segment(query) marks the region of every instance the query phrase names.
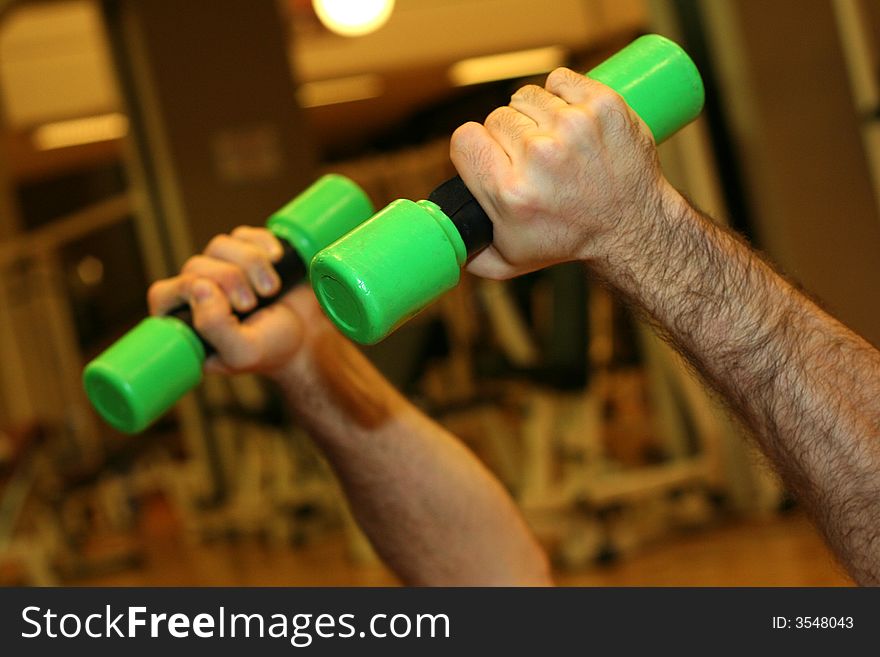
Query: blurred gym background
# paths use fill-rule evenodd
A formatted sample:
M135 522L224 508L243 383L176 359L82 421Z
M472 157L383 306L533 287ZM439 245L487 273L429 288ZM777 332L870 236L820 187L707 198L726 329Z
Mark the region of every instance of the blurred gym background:
M120 435L98 421L78 382L83 365L144 315L147 282L173 273L213 235L241 224L258 224L325 171L346 173L366 188L378 208L398 197L418 199L451 175L447 137L464 120L481 120L517 88L561 64L585 71L640 34L657 31L678 41L693 55L706 80L709 101L702 117L660 149L668 176L705 210L741 231L853 328L880 345L880 84L880 5L870 0L412 0L349 2L363 12L375 5L378 17L361 25L331 13L333 2L305 0L0 0L0 585L394 585L353 523L327 467L269 386L256 378L209 379L156 426L136 438ZM561 585L848 585L849 581L746 437L670 349L577 266L565 265L503 284L471 279L368 354L400 388L471 447L506 484L552 558Z

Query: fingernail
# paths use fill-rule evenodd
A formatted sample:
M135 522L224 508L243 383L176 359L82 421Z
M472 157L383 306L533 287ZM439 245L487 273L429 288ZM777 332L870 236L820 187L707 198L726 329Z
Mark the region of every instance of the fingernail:
M193 292L194 296L197 301L204 301L210 299L213 293L213 288L207 281L196 281L193 286Z
M232 297L233 305L239 308L246 308L256 302L249 290L247 290L240 288L235 288L232 292Z
M257 287L261 294L269 294L275 289L275 282L272 276L266 271L261 269L256 271L256 281Z

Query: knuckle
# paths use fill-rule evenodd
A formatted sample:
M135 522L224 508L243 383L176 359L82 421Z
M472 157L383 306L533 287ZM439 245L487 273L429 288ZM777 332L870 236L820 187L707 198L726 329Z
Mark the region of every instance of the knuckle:
M450 138L449 149L449 156L453 163L468 150L467 139L464 135L463 125L454 131Z
M196 274L188 273L181 273L179 276L173 279L176 283L177 296L185 299L187 298L191 298L193 294L193 287L195 282L200 277Z
M164 290L165 286L164 281L156 281L150 285L147 291L147 299L148 307L151 313L157 312L159 307L160 307L164 297Z
M218 234L209 241L204 251L205 254L211 254L223 250L228 244L231 239L229 235L225 234Z
M500 127L506 124L506 107L498 107L489 114L484 122L487 127Z
M214 276L212 277L220 286L224 290L228 291L239 286L243 279L243 277L239 271L234 266L224 266L217 269Z
M487 118L486 126L489 130L497 135L504 135L509 138L515 140L521 139L528 131L527 123L522 114L515 109L509 106L502 106L493 111Z
M453 133L450 144L450 156L456 167L461 167L479 172L485 168L487 162L491 161L491 148L486 142L477 137L477 130L482 130L482 127L475 123L469 123L461 126Z
M190 258L186 261L181 271L182 276L191 282L199 277L211 280L225 290L229 290L240 282L241 276L237 268L223 261L204 256L197 255Z
M253 271L264 268L270 268L269 262L266 256L255 247L248 245L242 250L240 260L242 267L249 271Z
M512 214L520 214L529 211L534 205L533 192L530 187L520 182L514 182L501 187L498 192L498 199L500 204Z
M555 139L546 135L532 135L525 139L523 145L526 157L543 165L551 165L559 162L564 157L564 151L560 143Z
M226 318L221 313L210 311L207 312L203 311L194 313L193 320L194 328L199 332L207 336L216 338L218 332L224 328Z
M573 106L569 106L559 110L556 115L556 122L559 129L565 136L586 137L591 137L598 133L598 127L595 114L590 109Z
M524 101L528 102L540 96L543 90L535 84L528 84L520 88L511 96L511 100L516 101Z
M263 229L265 232L266 239L271 248L269 249L275 251L275 256L274 261L280 255L284 253L284 244L280 238L267 229Z
M475 128L478 128L478 124L474 122L467 122L455 129L450 140L450 152L453 154L465 147L470 141L472 137L472 133Z
M627 110L626 104L621 96L608 87L603 85L597 85L596 91L591 98L590 105L598 118L602 120L625 118Z
M181 269L181 273L192 273L196 271L200 266L200 264L203 260L203 256L195 255L187 259Z
M565 67L558 67L550 72L547 77L545 84L548 89L553 88L559 88L570 83L572 78L572 71Z

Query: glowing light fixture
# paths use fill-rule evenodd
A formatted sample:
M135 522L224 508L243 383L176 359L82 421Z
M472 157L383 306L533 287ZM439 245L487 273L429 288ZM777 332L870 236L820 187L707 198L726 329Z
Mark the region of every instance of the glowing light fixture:
M117 139L124 137L128 131L128 120L125 115L118 113L110 113L94 116L48 123L40 126L33 132L32 137L34 145L37 150L43 151Z
M453 65L449 71L450 79L455 86L463 86L498 80L517 78L547 72L564 64L566 57L565 49L557 46L540 48L499 54L462 60Z
M321 22L329 29L341 35L351 37L365 35L378 29L389 19L394 7L394 0L313 0L313 7Z

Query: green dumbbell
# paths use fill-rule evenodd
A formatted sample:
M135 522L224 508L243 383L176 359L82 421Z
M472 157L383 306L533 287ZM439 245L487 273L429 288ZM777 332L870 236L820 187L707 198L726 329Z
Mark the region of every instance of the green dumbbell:
M87 396L102 417L112 426L126 433L140 432L166 411L201 380L203 363L215 350L193 328L190 308L182 305L164 316L146 318L85 367L83 381ZM331 174L323 177L268 219L267 226L280 240L284 249L283 256L274 266L282 282L281 291L271 298L263 298L252 312L238 314L243 318L271 303L305 278L309 261L317 252L357 226L373 214L374 208L365 193L354 183L343 176Z
M492 242L492 223L457 176L440 186L424 201L397 200L341 239L320 252L311 263L310 277L319 301L326 313L342 332L355 341L365 344L374 344L459 282L461 266ZM619 93L648 126L658 144L695 118L702 111L704 91L700 75L691 59L676 43L657 35L647 35L639 38L589 72L587 76L607 85Z

